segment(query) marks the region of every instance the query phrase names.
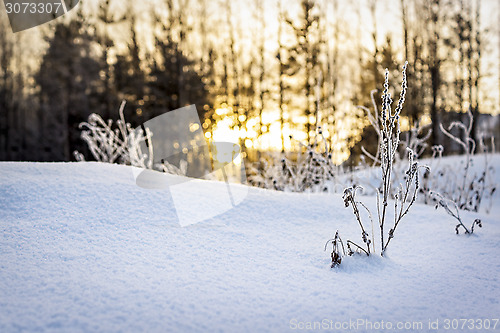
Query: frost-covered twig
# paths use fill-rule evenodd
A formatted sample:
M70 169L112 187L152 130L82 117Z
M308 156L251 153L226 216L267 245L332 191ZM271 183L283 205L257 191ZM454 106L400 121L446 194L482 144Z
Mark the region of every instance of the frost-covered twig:
M484 157L484 168L482 173L478 180L474 196L475 202L474 206L476 211L478 211L483 199L490 199L487 207L486 208L486 212L489 212L492 202L492 198L496 190L497 184L494 183L493 178L495 172L495 168L490 165L492 155L495 151L495 144L494 137L491 137L490 142L491 150L489 151L484 141L484 136L480 134L479 143L479 149L481 153Z
M416 158L418 159L426 149L428 145L426 141L429 139L432 133L432 129L428 129L426 133L420 136L424 130L427 126L422 126L418 123L411 128L407 134L406 141L405 139L404 145L406 148L410 148L414 153Z
M415 161L415 153L409 148L407 147L409 164L408 169L406 172L405 180L405 184L400 184L397 192L394 197L395 201L394 206L395 210L394 215L394 224L389 232L387 241L385 245L383 245L382 254L384 253L391 240L394 236L394 232L404 216L407 214L410 208L416 201L419 189L419 168L424 168L428 173L431 169L427 166L419 166L417 161Z
M460 122L452 122L449 126L447 131L440 122L439 126L442 132L451 139L463 147L466 155L466 163L465 170L462 181L462 185L459 189L459 193L458 202L459 206L462 206L462 199L465 195L467 179L469 175L469 171L471 162L470 156L474 154L475 149L476 145L475 141L471 138L471 134L473 122L473 116L470 107L467 113L469 117L469 125L467 126ZM464 136L463 140L457 136L452 135L450 131L455 127L463 130Z
M455 228L456 234L459 234L460 227L464 228L465 234L472 234L474 231L474 226L482 227L481 219L475 219L472 224L470 230L464 225L460 216L459 209L456 203L452 200L448 199L444 197L440 194L435 192L430 192L437 202L436 209L440 206L443 207L448 214L456 219L458 223Z
M368 120L376 132L377 133L378 141L377 150L375 156L371 154L362 146L361 148L362 152L372 160L372 167L381 162L380 161L380 152L382 133L378 115L378 109L374 94L378 91L375 89L370 92L371 101L374 109L373 115L369 108L362 106L357 107L363 110L367 113Z

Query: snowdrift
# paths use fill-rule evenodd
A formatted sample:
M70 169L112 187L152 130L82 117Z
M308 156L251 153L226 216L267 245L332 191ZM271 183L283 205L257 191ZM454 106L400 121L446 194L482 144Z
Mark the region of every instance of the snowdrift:
M444 211L418 204L398 229L386 257L346 257L339 269L330 269L329 253L324 251L324 244L339 228L342 238L360 239L359 229L350 210L344 207L340 195L285 193L249 188L247 197L233 209L194 225L183 227L179 225L169 190L146 190L136 186L130 167L96 163L0 163L0 331L100 332L215 332L283 332L308 328L363 332L412 327L409 331L427 332L438 321L439 328L444 330L447 319L494 319L500 316L500 226L499 201L496 197L491 215L463 212L467 224L477 217L482 219L484 227L471 236L454 235L455 222ZM210 194L219 184L209 181L199 181L196 185L200 192ZM186 200L200 200L198 195L186 193ZM368 197L362 199L373 209L376 203ZM471 331L460 326L457 331Z

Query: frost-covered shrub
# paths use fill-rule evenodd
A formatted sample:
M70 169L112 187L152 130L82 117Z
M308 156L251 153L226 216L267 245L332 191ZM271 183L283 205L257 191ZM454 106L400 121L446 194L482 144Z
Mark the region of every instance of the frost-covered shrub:
M452 122L446 130L441 123L440 130L449 138L460 145L463 149L464 153L461 159L460 163L454 165L441 163L443 149L441 146L433 147L433 162L434 177L428 177L425 174L423 192L427 203L433 203L434 196L433 193L438 193L444 198L455 203L458 209L478 212L482 203L486 201L488 204L485 210L488 212L492 201L492 197L497 187L493 180L494 168L490 162L495 149L494 140L491 139L489 148L485 143L485 135L480 133L477 143L471 138L472 126L474 120L472 114L469 109L468 114L469 121L468 125L461 122ZM481 156L484 160L484 168L478 172L474 167L474 161ZM458 129L460 134L455 135L451 132L454 128Z
M471 136L473 120L473 116L469 109L468 115L469 120L467 125L461 122L452 122L446 130L440 123L440 130L454 142L458 143L462 147L464 152L459 163L450 163L442 160L444 149L441 145L432 147L432 156L428 163L433 172L424 169L421 176L422 180L420 201L426 204L435 204L435 199L430 192L437 192L442 194L444 198L454 201L459 209L478 212L482 203L486 203L486 213L490 209L493 195L497 186L493 180L495 170L491 162L492 155L495 151L495 147L493 137L487 145L484 133L479 134L478 142L474 141ZM373 97L374 91L372 91L372 100L375 112L365 107L359 107L366 111L369 120L378 136L379 146L376 153L371 153L362 147L364 158L361 167L366 172L360 172L356 174L369 174L368 179L361 177L356 177L356 184L362 184L365 188L364 194L375 195L377 191L382 189L381 177L376 177L373 173L374 167L381 164L380 155L380 143L383 138L381 119L376 113L377 109ZM427 130L417 124L406 135L406 140L400 141L400 151L410 148L414 153L414 158L418 159L428 147L427 141L431 134L431 129ZM392 178L391 195L396 194L397 185L405 178L406 167L402 153L397 153L394 160ZM474 161L478 158L484 158L484 168L478 172L474 167ZM459 134L452 134L453 129L457 130Z
M481 220L475 219L469 230L464 224L460 215L460 210L465 210L478 212L483 202L487 201L486 213L490 209L493 196L496 190L496 185L493 180L494 169L490 162L492 155L495 151L494 138L491 139L490 148L485 144L484 135L480 133L478 145L471 137L473 116L469 109L468 114L469 121L468 125L461 122L452 122L446 130L441 123L439 128L448 138L457 143L463 148L464 152L461 162L455 165L441 163L443 149L441 145L433 147L433 157L432 162L436 163L434 177L429 177L425 174L423 191L426 203L435 203L437 208L442 207L447 213L458 221L455 230L458 235L460 227L464 229L465 234L473 234L475 225L482 227ZM480 157L476 153L477 149L484 158L484 168L478 172L473 168L474 159ZM463 136L451 134L454 128L459 129Z
M88 121L79 124L79 128L82 130L81 137L87 144L92 155L96 161L111 163L130 164L128 135L132 132L130 124L125 122L123 112L125 105L123 101L118 112L120 117L114 125L111 119L106 122L97 114L93 113L89 116ZM77 160L83 160L83 155L75 151L74 154ZM144 136L143 140L147 139Z
M307 145L300 142L298 142L300 149L295 153L271 155L269 159L263 159L258 163L261 165L251 167L248 179L250 183L255 186L281 191L300 192L321 192L330 191L335 185L340 168L333 163L329 145L322 132L321 127L319 127L313 143Z
M153 145L151 139L153 134L149 128L145 127L140 130L133 129L130 124L125 121L124 114L125 100L120 104L119 113L119 118L114 124L112 120L105 122L99 115L94 113L90 115L87 122L83 122L79 124L79 128L82 129L81 137L87 144L92 155L96 161L110 163L125 164L147 169L152 169L172 174L185 175L187 168L185 161L181 161L179 168L163 160L159 163L154 163L154 156ZM84 156L76 150L74 154L77 161L85 161ZM142 150L146 148L147 152Z
M400 142L400 116L404 102L407 89L406 71L407 63L404 64L403 71L402 89L397 105L393 113L391 107L393 102L389 90L388 70L386 70L384 88L382 99L382 108L380 116L380 136L378 152L380 163L382 187L376 193L377 218L379 227L380 239L380 254L383 256L399 225L417 199L420 184L419 177L419 166L415 158L415 152L408 147L408 163L403 182L398 184L396 188L391 192L393 185L394 165ZM362 240L365 245L359 245L347 239L348 254L359 252L369 255L376 252L372 214L365 204L356 200L356 193L360 186L352 186L344 190L343 200L346 207L351 207L354 215L360 227ZM359 206L366 210L371 221L372 231L371 237L362 221ZM388 201L392 196L394 200L394 219L388 231Z
M278 190L288 190L288 184L292 183L291 175L288 171L287 165L292 165L292 163L284 153L268 153L265 157L261 158L259 162L249 167L247 179L250 185L267 189ZM291 190L293 190L292 186Z

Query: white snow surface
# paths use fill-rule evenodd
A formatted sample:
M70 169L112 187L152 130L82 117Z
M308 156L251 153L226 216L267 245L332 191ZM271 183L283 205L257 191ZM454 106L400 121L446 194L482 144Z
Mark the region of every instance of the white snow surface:
M359 229L350 207L345 209L341 195L284 193L250 187L246 199L233 209L200 223L184 227L178 224L169 190L146 190L136 186L130 167L98 163L16 163L0 162L0 332L284 332L319 327L317 321L333 331L375 332L384 330L361 325L345 327L353 322L390 323L394 332L398 323L422 322L422 326L407 331L430 332L429 321L438 321L441 332L446 319L494 319L500 317L500 200L496 195L491 215L461 212L468 226L476 218L482 218L483 227L470 236L454 234L455 221L442 209L416 204L397 229L386 257L346 256L339 268L330 269L329 251L324 251L325 242L338 230L342 238L361 242ZM200 193L210 193L216 183L209 181L198 181ZM375 197L360 197L364 201L375 213ZM500 156L494 156L493 166L500 165ZM343 329L335 329L335 323L345 324ZM460 327L456 331L472 332Z

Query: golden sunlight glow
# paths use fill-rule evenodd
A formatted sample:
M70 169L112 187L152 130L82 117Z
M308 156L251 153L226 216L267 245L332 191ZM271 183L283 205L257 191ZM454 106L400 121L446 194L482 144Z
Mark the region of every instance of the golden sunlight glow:
M191 127L189 128L191 132L194 132L198 130L199 128L199 127L198 123L193 123L189 126Z
M216 126L213 132L213 141L216 142L238 142L239 140L238 131L236 130L232 130L231 127L232 123L231 119L230 119L226 117L219 121L218 121ZM221 109L216 109L219 110L223 110Z
M232 108L230 107L220 107L215 110L215 112L218 116L222 116L228 114L232 112Z

